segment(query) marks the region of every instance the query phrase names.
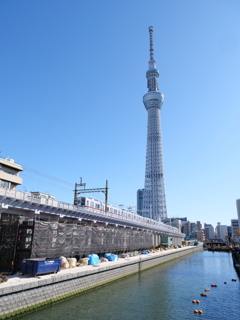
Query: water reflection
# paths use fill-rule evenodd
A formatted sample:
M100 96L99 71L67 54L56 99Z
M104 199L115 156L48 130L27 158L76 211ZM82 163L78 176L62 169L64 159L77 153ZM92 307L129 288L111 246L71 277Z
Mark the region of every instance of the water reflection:
M198 319L231 320L240 318L240 311L239 307L240 295L240 282L231 282L232 277L237 279L237 274L232 261L231 254L224 252L213 252L203 251L174 260L104 286L89 292L82 294L71 299L33 313L19 318L22 320L47 320L45 319L58 320L64 319L73 320L81 319L88 320L96 319L125 320L160 320L187 320ZM200 293L206 288L210 288L206 298L200 297ZM203 310L203 315L197 315L192 312L195 308ZM201 300L200 306L193 305L191 300ZM215 288L210 287L211 283L216 283L219 287ZM223 284L225 280L228 284Z

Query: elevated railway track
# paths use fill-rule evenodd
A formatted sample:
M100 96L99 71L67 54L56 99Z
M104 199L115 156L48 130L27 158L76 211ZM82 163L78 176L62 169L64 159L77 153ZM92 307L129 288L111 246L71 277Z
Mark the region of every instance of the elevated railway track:
M59 201L50 196L46 197L37 196L32 193L25 192L0 188L0 213L6 213L23 216L31 219L35 218L46 219L49 221L67 221L78 224L103 225L111 224L117 227L131 228L155 232L163 236L173 236L179 238L184 238L185 234L180 233L178 229L160 222L147 218L145 218L132 212L121 209L120 214L111 212L107 212L92 208L88 208L84 206L74 205Z

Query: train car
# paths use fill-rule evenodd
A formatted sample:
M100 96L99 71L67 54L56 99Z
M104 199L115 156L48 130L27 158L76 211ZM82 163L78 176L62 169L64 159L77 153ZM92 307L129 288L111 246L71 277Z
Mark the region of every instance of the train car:
M78 197L77 205L83 207L94 210L99 210L99 212L104 213L105 213L105 202L91 198L85 197ZM108 210L107 212L114 215L121 216L134 219L134 217L138 220L141 216L137 214L127 210L123 209L121 209L110 204L108 204Z
M125 219L140 223L144 225L151 226L160 227L164 226L165 228L176 232L177 228L167 225L166 225L162 222L151 219L147 217L144 217L136 213L120 208L116 207L112 205L108 204L108 208L107 212L108 216L110 214L116 216L121 219ZM94 212L98 212L102 214L106 214L105 207L105 202L91 198L85 197L78 197L78 200L77 205L85 208L89 210L93 210Z

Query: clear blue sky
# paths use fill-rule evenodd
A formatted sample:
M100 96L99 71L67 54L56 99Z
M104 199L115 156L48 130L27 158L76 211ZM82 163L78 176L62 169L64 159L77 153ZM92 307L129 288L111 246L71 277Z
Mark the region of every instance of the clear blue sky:
M20 190L48 192L56 196L58 200L73 203L73 185L82 177L88 188L103 187L108 178L110 203L136 206L136 190L144 186L147 127L147 113L142 102L142 97L147 91L145 73L148 67L149 55L149 26L154 25L155 57L160 74L159 87L165 98L161 114L167 207L169 216L187 217L191 222L197 220L215 225L218 221L229 226L231 219L237 217L235 201L240 197L240 132L239 128L240 112L240 1L226 0L143 1L139 0L124 1L104 0L87 1L75 0L0 0L0 30L1 48L0 52L1 158L10 157L23 166L68 182L64 184L27 170L22 173L23 185ZM104 195L95 194L96 199Z

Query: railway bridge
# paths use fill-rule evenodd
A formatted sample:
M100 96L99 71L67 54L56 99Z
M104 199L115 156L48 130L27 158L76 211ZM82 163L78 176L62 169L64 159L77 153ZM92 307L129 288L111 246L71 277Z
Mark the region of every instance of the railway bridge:
M49 195L49 197L45 197L37 196L33 193L24 192L15 190L12 191L8 189L0 188L0 213L6 213L23 216L30 219L37 218L47 219L49 221L65 221L79 224L94 225L112 225L116 227L120 227L151 231L159 234L163 236L171 236L180 240L184 240L185 234L179 232L177 228L165 224L151 219L145 219L138 215L133 213L130 216L115 214L111 212L103 212L96 209L88 208L59 201Z
M140 216L132 212L120 209L120 214L77 205L74 205L56 200L52 195L39 196L36 192L25 192L0 188L0 255L2 259L0 262L0 272L4 272L13 273L20 270L22 258L59 258L60 256L73 257L82 257L92 253L103 254L107 252L117 253L143 250L163 243L170 240L173 245L181 244L184 239L185 234L179 232L177 228L146 218Z

